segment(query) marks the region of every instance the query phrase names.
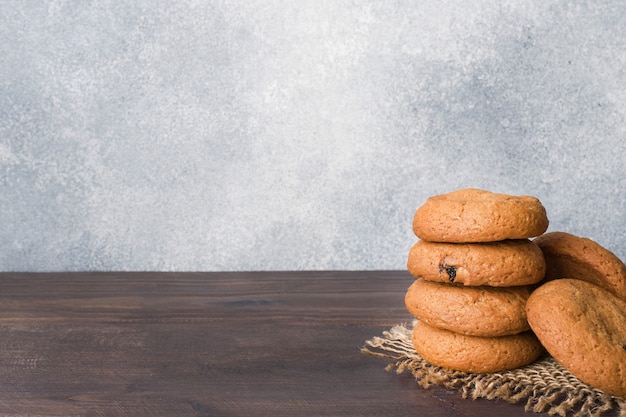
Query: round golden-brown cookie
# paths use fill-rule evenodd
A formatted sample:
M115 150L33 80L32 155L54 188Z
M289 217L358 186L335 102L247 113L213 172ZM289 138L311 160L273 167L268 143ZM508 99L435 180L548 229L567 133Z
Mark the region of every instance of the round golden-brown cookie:
M495 242L473 243L437 243L420 240L410 249L407 264L407 269L413 276L431 281L444 282L451 282L468 286L517 286L535 284L543 279L546 266L542 251L531 241L527 239L518 239Z
M529 196L515 196L494 193L487 191L473 188L469 188L431 197L415 212L413 223L413 230L417 237L424 240L435 242L482 242L497 241L507 239L525 239L540 235L546 231L548 226L548 220L545 208L537 198Z
M542 250L546 263L546 280L550 280L562 278L575 278L593 283L613 293L626 300L626 265L614 254L591 239L580 237L564 232L550 232L534 239L533 242Z
M531 331L512 335L497 337L482 337L462 335L442 329L431 326L419 320L414 327L412 339L414 348L421 357L431 364L455 370L473 373L492 373L517 368L532 363L543 353L544 349Z
M569 371L584 382L610 394L622 397L626 396L626 301L594 284L576 279L557 279L543 284L532 293L527 303L527 315L530 326L548 352Z
M417 279L409 288L405 297L405 304L409 312L415 317L432 326L462 334L476 336L491 337L515 334L530 330L526 317L525 306L531 291L530 286L508 287L466 287Z

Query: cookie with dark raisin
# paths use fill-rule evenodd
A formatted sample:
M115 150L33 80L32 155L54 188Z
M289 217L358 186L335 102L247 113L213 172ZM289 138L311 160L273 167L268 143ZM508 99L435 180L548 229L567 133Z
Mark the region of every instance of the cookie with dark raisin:
M590 282L599 286L626 300L626 266L616 255L593 240L564 232L557 231L547 233L534 239L533 242L539 246L543 253L546 261L546 280L565 278L574 278Z
M501 336L519 333L530 330L525 311L526 302L531 293L531 286L499 287L467 287L416 279L406 292L405 303L408 311L415 317L429 325L467 335L489 337Z
M538 246L528 239L519 239L494 242L474 243L439 243L420 240L410 249L407 264L408 271L415 277L431 281L453 283L468 286L518 286L538 283L544 278L546 267L544 257Z
M626 301L599 286L582 280L565 278L546 282L536 289L528 299L526 307L528 321L533 331L546 349L557 361L582 381L609 394L619 397L626 397Z
M549 223L544 206L536 197L528 196L516 196L495 193L473 188L469 188L430 197L414 214L413 225L413 231L419 239L435 242L452 242L456 243L475 242L488 242L509 239L526 239L540 235L546 231Z

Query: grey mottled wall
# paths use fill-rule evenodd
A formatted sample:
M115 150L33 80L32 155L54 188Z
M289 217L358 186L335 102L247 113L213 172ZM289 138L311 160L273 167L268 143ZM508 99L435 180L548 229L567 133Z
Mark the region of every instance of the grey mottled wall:
M594 239L626 258L626 167L626 10L619 1L289 1L45 1L5 2L0 11L0 270L245 270L296 269L402 269L414 238L410 229L413 212L428 196L468 186L539 197L547 208L553 230L564 230Z

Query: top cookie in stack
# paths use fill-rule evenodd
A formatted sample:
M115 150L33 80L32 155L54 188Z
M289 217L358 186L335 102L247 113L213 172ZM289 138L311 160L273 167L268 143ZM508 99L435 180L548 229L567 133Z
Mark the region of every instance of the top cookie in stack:
M413 223L413 230L417 237L426 241L459 243L474 242L492 242L507 239L526 239L544 234L549 224L545 209L537 198L528 196L514 196L490 192L473 188L468 188L441 195L430 197L415 213Z
M534 284L542 280L547 269L541 249L528 239L544 233L549 225L545 209L539 200L533 197L504 195L471 188L429 198L414 214L413 229L419 240L410 250L407 266L410 273L417 278L406 294L405 301L408 310L419 320L414 329L413 343L417 352L432 364L466 372L496 372L525 365L535 360L544 349L531 331L526 318L525 305Z

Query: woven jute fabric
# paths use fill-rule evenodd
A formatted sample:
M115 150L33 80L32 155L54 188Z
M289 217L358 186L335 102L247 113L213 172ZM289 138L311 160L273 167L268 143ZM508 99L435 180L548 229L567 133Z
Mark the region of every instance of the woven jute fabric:
M367 354L394 360L386 368L390 371L394 370L398 373L410 372L421 387L428 388L435 385L460 391L464 399L473 399L484 398L490 400L502 400L512 403L525 402L525 410L553 415L579 417L599 417L608 413L612 415L626 417L626 399L609 395L582 382L547 354L535 362L527 366L508 371L489 374L475 374L451 370L429 364L417 354L411 342L414 323L396 325L379 336L366 341L362 351Z

